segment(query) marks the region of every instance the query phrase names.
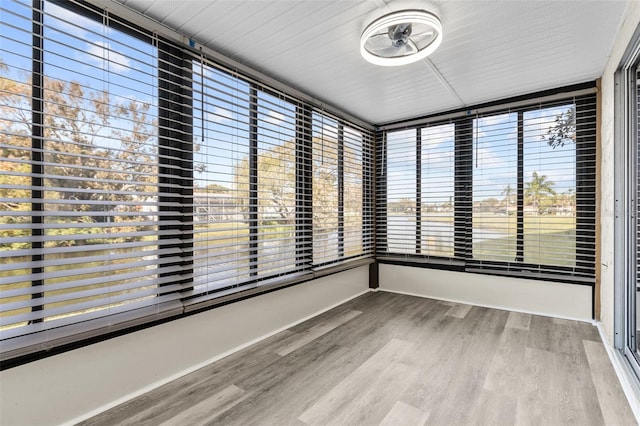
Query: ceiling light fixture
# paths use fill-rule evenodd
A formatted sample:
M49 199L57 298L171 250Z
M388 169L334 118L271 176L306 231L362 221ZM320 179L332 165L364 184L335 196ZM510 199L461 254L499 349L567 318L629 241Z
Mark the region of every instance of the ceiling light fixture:
M423 10L401 10L383 16L375 20L365 28L361 36L360 45L360 51L364 59L374 64L384 66L395 66L409 64L425 58L436 50L442 41L442 25L440 19L433 13Z

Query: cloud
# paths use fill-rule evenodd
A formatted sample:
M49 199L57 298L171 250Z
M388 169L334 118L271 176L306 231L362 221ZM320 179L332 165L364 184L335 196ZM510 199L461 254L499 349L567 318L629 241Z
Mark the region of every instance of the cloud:
M345 140L356 140L361 141L362 139L362 134L361 132L356 130L349 127L344 127L344 136Z
M96 35L102 33L103 29L102 23L99 22L76 13L66 8L58 6L51 2L47 2L45 7L48 15L55 20L55 28L67 33L74 35L80 39L86 40L91 32Z
M486 170L494 171L496 169L502 169L510 167L514 169L516 168L515 162L517 158L517 152L513 151L513 159L510 159L509 152L495 152L491 149L481 145L480 147L473 146L473 163L474 168L480 168Z
M106 62L108 64L108 71L123 74L128 72L131 68L131 64L130 59L123 55L112 50L110 44L102 42L95 42L91 43L87 43L88 47L86 51L89 56L89 60L99 67L104 67Z
M477 119L474 128L474 138L482 142L486 142L487 140L501 142L512 140L517 141L517 113L507 113L503 114L493 115L485 117L481 117Z
M423 167L427 172L441 170L453 170L454 164L454 148L455 128L453 124L444 125L422 128L421 140L422 154L421 156Z
M422 144L423 146L427 145L431 148L435 148L444 143L452 144L454 140L455 134L455 128L454 124L445 124L447 125L442 125L423 128L422 131Z
M322 134L325 138L329 139L333 139L337 140L338 136L338 131L337 124L333 124L332 122L328 123L323 123L321 128Z
M224 108L218 107L214 107L212 111L206 114L207 121L208 121L220 124L225 123L232 120L233 116L232 111Z
M269 111L266 118L265 117L265 121L273 125L277 126L281 124L284 121L285 117L283 114L273 110L269 110Z
M455 159L452 151L434 150L423 150L421 158L422 162L423 172L450 170L452 174L455 167Z
M415 144L415 139L416 133L415 129L410 129L406 130L394 131L387 133L387 141L390 145L396 143L394 144L400 143Z

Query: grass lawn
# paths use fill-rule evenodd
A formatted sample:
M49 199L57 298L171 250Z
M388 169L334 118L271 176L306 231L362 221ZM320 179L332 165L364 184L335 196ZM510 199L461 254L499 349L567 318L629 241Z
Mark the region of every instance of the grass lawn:
M524 233L539 233L543 232L552 233L575 230L576 224L576 218L567 216L524 216ZM517 225L517 216L497 215L490 213L484 214L475 214L473 220L473 227L477 229L486 229L498 232L509 233L515 233Z
M527 263L553 265L556 266L575 266L576 260L576 248L575 229L565 231L549 233L527 233L525 228L524 241L524 261ZM516 253L516 237L514 236L485 240L473 243L473 250L474 258L482 260L513 261ZM553 250L549 249L553 246Z

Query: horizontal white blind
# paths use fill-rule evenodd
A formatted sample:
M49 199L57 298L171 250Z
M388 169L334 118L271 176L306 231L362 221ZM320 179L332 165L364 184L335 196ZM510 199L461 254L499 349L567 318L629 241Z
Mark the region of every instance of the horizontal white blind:
M434 117L432 121L416 128L385 131L383 135L378 183L378 252L380 256L407 257L416 261L423 259L444 265L462 265L465 270L575 281L592 281L594 276L595 248L595 96L580 95L551 102L531 102L531 106L510 110L495 108L496 112L479 115L462 114L443 122Z
M373 246L372 206L365 196L365 192L371 189L368 182L371 176L371 162L366 159L366 151L371 149L371 140L365 131L347 125L341 121L321 112L314 112L312 116L313 122L312 156L313 160L313 260L316 265L370 254Z
M200 60L193 60L193 67L194 164L193 197L194 239L194 285L197 292L214 290L238 284L249 279L252 260L250 253L249 201L250 114L251 95L249 83L205 64Z
M419 135L420 139L420 202L418 206L420 210L419 218L420 222L419 253L429 256L453 257L455 251L463 249L462 242L454 240L455 166L455 126L452 122L447 124L435 125L422 128Z
M339 155L338 122L322 113L313 112L313 179L312 183L313 193L313 260L315 264L320 264L338 259L340 255L339 247L340 199Z
M4 351L20 346L24 336L31 334L34 342L47 340L47 331L103 317L110 323L127 312L139 311L146 315L150 306L158 313L175 308L181 287L166 275L179 272L174 264L180 251L158 246L159 237L169 241L180 238L174 231L159 229L160 212L157 204L161 195L157 125L157 50L150 35L124 28L105 14L90 20L90 10L79 14L49 2L45 3L38 46L32 50L32 2L2 2L2 109L2 147L3 166L0 172L4 223L0 243L2 297L0 326ZM31 85L36 79L40 83L34 93ZM44 77L33 71L46 70Z
M370 220L368 216L370 207L366 203L364 196L365 191L369 189L367 185L367 176L370 172L365 165L364 156L367 143L363 134L360 130L345 125L342 129L342 164L343 174L341 178L343 199L342 208L343 208L342 253L344 257L348 258L365 254L370 246L371 229L367 229Z
M309 267L307 261L301 264L296 241L296 153L298 149L296 138L296 107L283 96L275 96L258 90L257 100L257 197L255 204L257 211L257 235L258 277L268 277L292 272Z
M379 161L385 168L379 173L387 187L380 188L386 192L378 192L379 217L386 219L385 234L378 233L379 243L378 242L379 251L396 254L417 254L417 223L416 219L417 205L417 152L416 129L391 131L386 133L384 143L385 157ZM385 226L383 222L378 226ZM381 199L387 202L381 203Z
M518 210L517 203L518 179L518 112L507 112L474 119L472 141L472 189L473 210L472 233L472 251L474 259L507 262L516 261L517 220Z

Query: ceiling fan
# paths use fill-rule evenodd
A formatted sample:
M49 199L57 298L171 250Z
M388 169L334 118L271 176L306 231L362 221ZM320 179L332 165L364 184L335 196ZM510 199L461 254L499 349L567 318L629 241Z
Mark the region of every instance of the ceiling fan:
M365 28L362 34L360 46L361 54L367 61L379 65L391 66L407 64L423 59L436 50L442 40L442 25L439 18L433 13L423 10L401 10L383 16L375 20Z

